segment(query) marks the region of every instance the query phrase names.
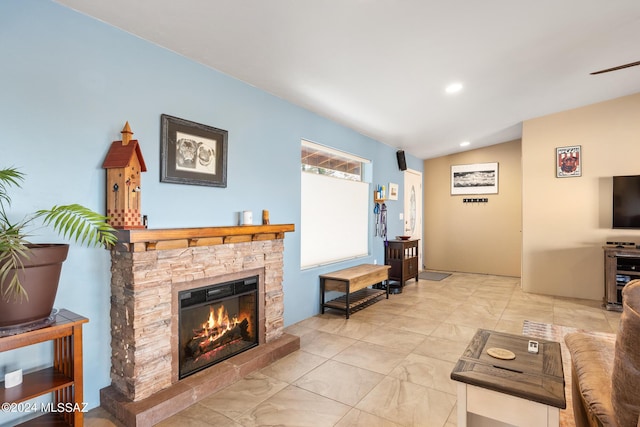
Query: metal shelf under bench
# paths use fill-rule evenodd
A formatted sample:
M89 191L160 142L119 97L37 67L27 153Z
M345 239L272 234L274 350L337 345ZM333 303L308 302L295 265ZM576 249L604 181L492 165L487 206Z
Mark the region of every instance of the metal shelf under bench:
M380 297L385 295L388 300L389 294L389 288L388 283L390 266L386 265L366 264L362 264L356 266L320 275L321 297L321 311L323 314L326 308L330 308L344 311L347 319L349 318L350 314L376 301ZM325 293L328 291L334 291L343 292L344 295L329 301L325 301ZM371 289L367 287L378 284L382 284L384 289Z

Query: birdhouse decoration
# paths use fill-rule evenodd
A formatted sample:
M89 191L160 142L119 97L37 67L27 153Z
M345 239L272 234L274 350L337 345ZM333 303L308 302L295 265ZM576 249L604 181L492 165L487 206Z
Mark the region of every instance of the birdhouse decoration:
M127 121L122 131L122 141L113 141L103 164L103 168L107 171L106 188L106 202L108 221L111 226L117 229L134 229L147 228L142 222L141 209L141 173L147 171L138 141L131 138L133 134Z

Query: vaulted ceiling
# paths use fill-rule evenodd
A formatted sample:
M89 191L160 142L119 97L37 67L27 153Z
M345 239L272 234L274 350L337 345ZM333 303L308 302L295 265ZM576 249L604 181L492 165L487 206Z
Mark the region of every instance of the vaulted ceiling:
M592 76L591 72L640 61L640 0L549 0L527 1L501 0L185 0L55 0L60 3L168 49L354 129L379 141L425 159L520 138L523 120L640 92L640 65ZM450 95L444 89L454 81L463 84L460 91Z

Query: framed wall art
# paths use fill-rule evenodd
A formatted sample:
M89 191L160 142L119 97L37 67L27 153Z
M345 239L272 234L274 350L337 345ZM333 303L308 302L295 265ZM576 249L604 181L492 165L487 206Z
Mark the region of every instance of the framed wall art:
M220 187L227 187L227 157L228 131L171 116L161 114L161 182Z
M451 165L451 195L486 194L498 194L498 162L491 163L482 163L463 165Z
M560 178L565 177L580 177L582 172L581 167L581 146L569 146L565 147L560 147L556 148L556 177Z
M398 184L393 183L389 183L388 195L388 199L391 200L398 200L398 193L399 187L398 189Z

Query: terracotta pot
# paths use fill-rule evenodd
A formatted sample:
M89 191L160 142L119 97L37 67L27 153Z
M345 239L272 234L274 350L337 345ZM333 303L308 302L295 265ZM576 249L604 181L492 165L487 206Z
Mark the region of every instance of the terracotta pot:
M23 258L24 269L19 269L17 273L21 283L28 293L28 301L15 302L11 298L8 302L0 299L0 327L5 328L46 319L51 314L57 291L62 265L68 254L69 244L36 244L28 246L30 250L29 258ZM10 272L9 277L13 277Z

